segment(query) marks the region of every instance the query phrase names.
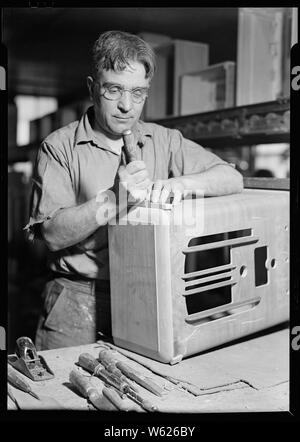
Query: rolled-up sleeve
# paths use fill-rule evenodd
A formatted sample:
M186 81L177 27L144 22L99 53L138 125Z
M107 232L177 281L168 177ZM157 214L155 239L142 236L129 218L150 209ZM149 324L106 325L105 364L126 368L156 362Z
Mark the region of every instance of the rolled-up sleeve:
M183 175L187 175L204 172L205 171L216 165L224 165L235 166L229 163L228 163L213 153L194 142L183 137L180 131L174 129L169 131L170 141L169 170L169 174L175 177Z
M76 204L76 200L67 159L62 149L53 146L47 142L43 142L38 152L32 178L32 190L30 204L30 218L28 224L23 228L27 233L29 240L33 240L36 236L39 236L37 227L46 220L52 218L58 210L68 207L72 207Z

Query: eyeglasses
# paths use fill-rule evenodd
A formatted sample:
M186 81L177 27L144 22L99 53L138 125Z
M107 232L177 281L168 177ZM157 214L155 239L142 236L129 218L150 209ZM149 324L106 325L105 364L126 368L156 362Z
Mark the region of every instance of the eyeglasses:
M130 90L131 89L126 89L122 86L118 85L112 85L102 84L104 85L99 85L105 90L103 94L104 97L109 100L118 100L122 97L124 92L126 91L130 92L132 100L135 103L140 103L144 101L148 95L148 88L137 88Z

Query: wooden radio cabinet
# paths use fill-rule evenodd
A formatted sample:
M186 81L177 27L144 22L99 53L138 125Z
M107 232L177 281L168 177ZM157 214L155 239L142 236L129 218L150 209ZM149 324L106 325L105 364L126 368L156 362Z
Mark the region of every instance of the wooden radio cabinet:
M289 191L246 189L241 194L197 199L187 199L169 210L147 207L134 207L115 225L109 225L109 239L112 321L112 333L115 344L159 361L172 364L179 362L183 358L250 334L288 320L289 316Z

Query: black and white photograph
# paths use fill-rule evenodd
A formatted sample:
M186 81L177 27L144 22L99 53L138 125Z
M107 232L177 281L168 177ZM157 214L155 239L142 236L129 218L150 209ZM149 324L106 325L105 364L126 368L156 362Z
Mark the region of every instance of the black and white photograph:
M300 88L300 66L293 68L291 55L298 42L298 7L55 7L56 2L38 2L36 7L2 7L1 72L1 113L7 113L7 160L1 157L1 174L6 173L7 225L2 238L8 241L6 323L1 323L1 354L5 354L2 404L9 420L17 420L23 410L47 413L47 420L65 414L71 421L73 412L81 412L87 419L100 420L102 437L201 437L200 425L189 424L188 416L239 416L266 414L271 418L294 415L291 387L292 366L291 353L300 349L300 321L294 323L294 304L299 304L291 284L291 252L292 162L290 158L291 126L291 74L295 76L294 92ZM138 421L157 423L139 427ZM167 425L169 415L177 424Z

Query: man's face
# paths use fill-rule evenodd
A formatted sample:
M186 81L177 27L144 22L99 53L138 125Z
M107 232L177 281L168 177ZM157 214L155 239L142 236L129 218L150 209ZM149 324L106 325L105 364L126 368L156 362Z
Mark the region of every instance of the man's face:
M131 129L134 124L139 120L144 104L144 100L139 103L134 102L133 98L130 91L134 90L145 89L149 88L150 80L145 78L145 69L142 63L132 61L129 66L123 71L114 72L113 70L103 71L97 79L93 81L90 76L88 79L88 86L94 103L95 117L95 128L100 128L109 137L113 139L117 139L121 137L124 130ZM113 91L122 88L126 89L118 99L114 100L108 99L104 95L108 96L104 89L111 87Z

